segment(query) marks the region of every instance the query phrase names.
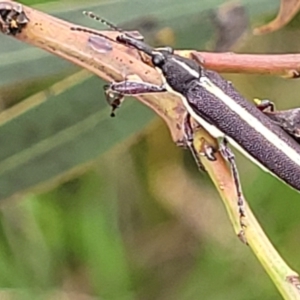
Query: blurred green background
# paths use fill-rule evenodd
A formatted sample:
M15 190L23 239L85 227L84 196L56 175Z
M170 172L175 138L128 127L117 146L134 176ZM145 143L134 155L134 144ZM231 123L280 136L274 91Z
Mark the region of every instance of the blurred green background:
M199 173L189 152L178 148L174 145L164 124L154 113L133 99L126 101L113 120L109 117L110 109L104 100L101 80L59 58L1 35L0 92L0 196L2 200L0 222L0 299L125 299L181 299L223 299L282 299L276 289L250 250L236 238L221 201L208 177ZM84 2L74 1L44 2L27 0L26 4L72 22L97 28L102 26L81 15L83 10L91 10L111 21L129 28L140 29L150 44L171 44L177 48L215 50L218 33L227 36L216 24L216 9L227 1L217 0L136 0ZM300 270L299 246L300 240L300 195L265 172L237 153L237 159L245 194L251 207L277 249L294 269ZM276 53L299 52L299 17L283 29L266 36L252 36L250 28L267 22L275 17L280 1L268 0L239 1L244 7L250 26L232 50L251 53ZM272 99L280 110L299 106L300 80L287 80L280 77L224 74L250 102L255 97Z

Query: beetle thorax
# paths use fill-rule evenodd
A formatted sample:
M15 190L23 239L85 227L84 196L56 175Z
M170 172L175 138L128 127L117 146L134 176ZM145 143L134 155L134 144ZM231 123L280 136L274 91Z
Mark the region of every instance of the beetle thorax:
M164 64L160 68L167 82L171 88L175 91L180 93L184 93L189 87L191 83L200 78L201 74L200 73L200 67L193 61L177 56L172 55L167 57Z

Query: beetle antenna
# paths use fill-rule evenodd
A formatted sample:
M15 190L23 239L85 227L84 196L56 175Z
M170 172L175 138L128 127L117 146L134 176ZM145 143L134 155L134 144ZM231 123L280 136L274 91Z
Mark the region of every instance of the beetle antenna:
M92 12L90 11L83 11L83 14L91 18L92 19L97 21L100 22L105 25L111 29L115 31L121 32L125 32L124 31L123 29L108 21L98 16Z
M116 31L120 33L124 33L124 34L129 36L135 39L142 41L144 40L144 38L139 32L133 31L131 32L130 30L129 32L120 27L119 27L103 18L97 15L90 11L83 11L83 14L91 18L92 19L102 23L114 31Z
M71 27L70 29L73 31L78 31L87 33L102 37L112 42L116 42L117 41L113 39L96 31L89 29L81 27Z

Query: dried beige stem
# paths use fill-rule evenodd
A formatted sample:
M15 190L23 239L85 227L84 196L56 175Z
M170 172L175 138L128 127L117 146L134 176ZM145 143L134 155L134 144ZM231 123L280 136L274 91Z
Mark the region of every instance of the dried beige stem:
M16 38L37 47L41 48L70 61L92 72L105 80L118 80L123 79L124 75L135 74L145 81L159 84L161 79L154 69L142 62L134 50L112 42L112 50L101 53L90 46L88 41L90 34L69 30L74 25L24 6L24 10L30 21L26 28ZM285 299L300 299L300 288L298 275L288 267L273 247L263 232L248 206L246 204L246 224L245 233L249 245L272 279ZM261 56L243 56L231 54L199 53L205 60L205 65L219 71L251 71L280 74L297 67L297 59L300 66L300 56L294 55L288 59L284 56L275 56L271 59L269 55ZM212 162L202 157L202 162L206 168L209 175L217 188L226 207L236 233L240 231L236 192L230 170L221 155L217 153L217 161ZM158 115L164 119L175 142L182 138L182 121L185 110L179 98L169 93L154 95L146 95L137 98L142 102L154 110ZM201 128L195 135L195 147L200 151L204 142L216 145L216 141ZM112 38L116 36L116 32L100 32ZM190 51L183 51L182 55L191 55ZM239 61L238 57L243 57Z

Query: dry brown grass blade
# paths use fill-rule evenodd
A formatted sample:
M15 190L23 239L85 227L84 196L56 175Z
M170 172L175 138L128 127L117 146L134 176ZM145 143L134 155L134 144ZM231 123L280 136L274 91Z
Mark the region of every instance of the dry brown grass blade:
M218 72L231 73L239 73L273 75L277 75L289 78L298 78L300 73L300 54L270 54L266 55L246 54L238 54L229 52L225 53L201 52L180 51L185 56L191 55L199 59L203 58L205 67Z
M260 27L254 29L253 33L257 35L260 35L270 33L275 31L278 30L283 27L292 20L292 19L298 12L300 8L300 1L298 0L281 0L280 8L276 18L269 23Z
M69 30L74 25L30 8L24 7L25 12L30 21L25 29L16 38L22 41L43 49L72 62L92 72L105 80L118 80L123 79L125 75L135 74L145 81L160 84L160 77L154 69L143 63L133 50L113 42L111 51L98 51L90 45L88 41L90 34ZM300 287L297 280L298 275L288 267L270 243L252 214L248 206L246 206L247 217L245 221L246 225L245 231L247 240L249 245L272 279L285 299L300 299ZM240 230L239 217L237 207L236 192L229 167L221 155L217 153L217 161L212 162L201 158L226 207L234 228L237 234ZM146 95L137 98L143 103L148 106L164 119L171 133L173 140L177 141L182 138L182 121L185 110L180 100L177 96L167 93L156 95ZM195 134L195 147L200 151L204 142L216 145L216 141L210 137L208 133L201 129ZM116 36L116 32L100 32L112 38Z

